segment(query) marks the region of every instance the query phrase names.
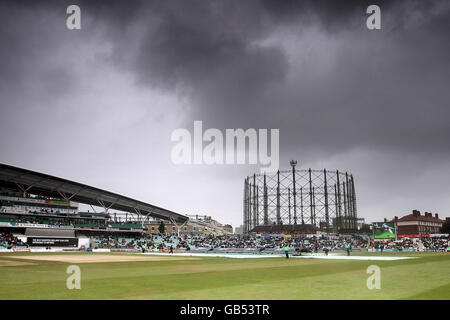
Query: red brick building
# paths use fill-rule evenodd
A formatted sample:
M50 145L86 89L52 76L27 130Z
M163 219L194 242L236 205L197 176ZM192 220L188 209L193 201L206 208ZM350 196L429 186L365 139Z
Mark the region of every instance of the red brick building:
M429 237L430 234L436 234L440 233L442 227L445 221L440 219L437 213L433 216L433 213L426 212L422 215L419 210L414 210L411 214L404 216L400 218L396 217L391 221L396 223L398 237Z

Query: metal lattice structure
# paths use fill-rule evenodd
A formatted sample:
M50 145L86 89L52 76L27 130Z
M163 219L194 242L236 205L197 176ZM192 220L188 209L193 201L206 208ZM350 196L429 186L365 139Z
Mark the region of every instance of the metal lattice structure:
M296 161L291 161L292 170L280 171L268 174L255 174L246 178L244 184L244 208L243 212L244 232L247 233L257 226L264 225L284 225L311 224L326 232L352 232L356 230L357 213L355 188L353 176L346 172L307 169L295 170Z

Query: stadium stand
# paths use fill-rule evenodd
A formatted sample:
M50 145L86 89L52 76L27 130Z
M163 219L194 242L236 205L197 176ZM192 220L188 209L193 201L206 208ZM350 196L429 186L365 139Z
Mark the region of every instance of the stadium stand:
M286 245L299 254L304 252L343 251L348 244L353 250L420 251L447 251L449 244L449 234L427 238L373 241L366 235L355 234L349 235L277 234L277 229L272 226L259 226L255 233L243 235L225 234L213 232L224 229L210 217L197 215L192 217L193 225L188 225L188 217L132 199L74 182L26 170L0 164L0 249L7 249L37 247L57 247L73 249L98 249L148 251L158 251L172 249L180 251L234 253L280 253ZM105 207L103 212L80 211L75 198L91 205L98 201ZM164 230L169 234L158 233L160 217L172 224ZM108 212L110 208L127 210L125 217ZM309 226L294 226L292 231L303 228L314 229ZM177 223L181 223L182 229L177 227ZM69 197L68 193L78 191Z
M68 244L72 247L99 249L130 250L148 250L153 251L166 250L171 247L176 250L190 250L194 252L249 253L281 253L286 244L298 253L306 252L343 251L348 243L353 250L420 251L445 251L448 247L449 242L448 235L438 237L418 239L403 238L399 240L371 241L368 236L355 235L288 235L269 233L256 233L248 235L219 234L194 232L190 233L167 234L147 233L142 222L129 220L123 221L114 220L112 216L104 212L90 212L78 211L78 205L58 199L50 199L31 197L22 197L0 194L0 229L2 233L0 245L0 249L10 249L15 247L44 246L48 247ZM268 227L267 231L275 231ZM43 240L51 239L49 243ZM260 228L259 232L266 231Z
M326 236L312 237L294 237L286 238L282 236L273 236L263 237L248 235L244 236L230 235L216 236L212 235L198 236L185 236L147 235L148 236L133 238L119 238L111 236L100 238L95 238L95 242L98 248L112 248L123 247L139 249L144 244L148 250L161 249L167 249L171 246L175 249L185 249L197 252L256 253L275 253L282 252L284 247L288 245L298 252L323 252L326 248L330 251L345 251L345 244L350 244L352 250L362 251L371 249L380 250L382 246L385 251L445 251L449 244L449 237L447 236L419 240L403 239L397 241L393 240L379 242L375 242L364 238L358 235L346 236L330 238Z
M190 219L186 216L132 198L68 180L0 163L0 231L20 240L5 242L9 246L14 245L29 246L62 247L79 248L92 246L93 239L106 237L111 234L111 245L118 247L135 247L136 241L147 230L144 224L156 219L165 219L174 224L182 224ZM93 212L79 210L79 203L92 207ZM94 207L103 208L103 212L96 212Z

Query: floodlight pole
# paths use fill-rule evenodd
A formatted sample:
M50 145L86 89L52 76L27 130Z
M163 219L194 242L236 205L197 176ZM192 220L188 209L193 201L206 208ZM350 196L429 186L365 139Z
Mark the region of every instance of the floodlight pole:
M292 168L293 184L293 198L294 204L293 202L294 214L294 224L297 224L297 214L296 195L296 179L295 175L296 173L295 168L297 164L297 162L296 160L292 160L291 159L290 164Z
M268 225L268 194L266 178L266 174L264 171L264 177L263 196L263 200L264 202L263 206L264 212L264 225Z
M327 174L326 169L323 170L324 176L324 188L325 206L325 212L326 228L327 236L328 238L329 228L329 217L328 198L328 191Z
M280 177L280 172L278 169L277 174L277 186L276 203L276 217L277 225L280 225L281 218L280 213Z
M312 177L311 175L312 171L310 167L308 171L309 175L309 194L310 202L309 200L310 212L310 220L311 224L315 224L314 218L313 207L313 192L312 181Z

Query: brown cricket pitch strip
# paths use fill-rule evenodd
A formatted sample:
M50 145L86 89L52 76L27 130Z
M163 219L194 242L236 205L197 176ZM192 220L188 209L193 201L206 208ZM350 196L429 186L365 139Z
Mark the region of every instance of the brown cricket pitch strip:
M22 256L9 256L8 258L22 259L26 260L47 261L61 262L74 263L91 263L114 262L120 262L143 261L163 261L186 260L198 260L198 258L182 257L153 256L120 255L87 255L85 254L81 255L64 254L60 255L44 255Z
M13 266L30 265L34 265L34 263L18 261L12 261L4 260L0 260L0 267L7 266Z

